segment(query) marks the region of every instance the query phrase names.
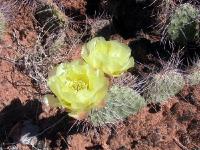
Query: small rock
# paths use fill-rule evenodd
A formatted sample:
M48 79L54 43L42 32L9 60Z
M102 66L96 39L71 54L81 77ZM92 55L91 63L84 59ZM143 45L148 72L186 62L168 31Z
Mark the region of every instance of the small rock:
M37 136L39 129L39 127L35 125L29 120L28 120L23 122L23 126L21 132L21 136L19 142L22 144L34 146L38 141L36 134Z

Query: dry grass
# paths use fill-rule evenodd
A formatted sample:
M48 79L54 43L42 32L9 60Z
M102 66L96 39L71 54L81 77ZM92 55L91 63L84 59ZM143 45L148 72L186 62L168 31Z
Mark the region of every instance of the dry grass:
M175 9L177 5L175 1L173 0L156 0L157 5L155 9L156 9L155 12L156 14L155 15L157 19L156 19L158 23L157 24L155 27L155 30L159 30L158 31L161 35L161 43L162 41L165 45L166 43L168 38L167 37L167 29L169 24L169 20L172 13ZM174 48L174 43L172 41L168 41L172 48L173 46Z
M111 20L111 16L107 16L103 14L100 15L93 19L89 19L88 17L87 21L88 23L91 27L90 32L92 37L93 37L97 36L99 32L102 32L100 31L104 29L103 28L110 26L112 18Z

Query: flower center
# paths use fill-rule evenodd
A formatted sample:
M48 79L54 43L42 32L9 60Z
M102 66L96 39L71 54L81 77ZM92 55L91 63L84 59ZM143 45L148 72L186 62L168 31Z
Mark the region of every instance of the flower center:
M84 89L87 89L88 85L84 82L80 80L76 80L74 81L67 81L66 85L70 88L76 91L77 92Z

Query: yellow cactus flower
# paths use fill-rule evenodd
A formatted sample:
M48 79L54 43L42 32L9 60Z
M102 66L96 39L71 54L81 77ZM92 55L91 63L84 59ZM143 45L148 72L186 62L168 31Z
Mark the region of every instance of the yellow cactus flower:
M115 40L106 41L103 37L97 37L95 38L94 38L87 43L83 45L81 55L84 60L93 67L101 70L105 73L112 76L119 76L130 68L134 66L134 60L132 56L131 58L131 49L126 45Z
M68 63L63 63L59 65L55 68L53 70L49 76L48 81L47 83L53 93L56 95L57 99L55 97L47 95L45 99L47 100L49 105L55 106L59 106L59 105L67 109L69 113L70 116L76 118L76 119L80 119L84 118L87 113L92 109L95 108L100 107L100 105L104 103L105 98L107 94L108 86L108 81L103 72L99 70L96 70L89 65L84 62L80 60L79 60Z

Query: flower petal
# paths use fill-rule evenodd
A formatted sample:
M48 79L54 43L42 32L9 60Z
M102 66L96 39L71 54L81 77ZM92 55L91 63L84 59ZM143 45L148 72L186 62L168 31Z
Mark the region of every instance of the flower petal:
M46 95L45 95L44 99L44 103L49 106L52 107L60 107L61 106L59 100L55 97L52 95L48 94Z
M50 96L52 105L54 104L53 101L60 104L60 106L61 106L67 109L71 116L74 116L74 118L83 118L80 116L84 116L85 115L80 115L91 111L91 109L96 108L104 99L107 93L108 87L108 80L105 76L103 72L101 70L95 69L91 66L80 60L78 60L68 63L63 63L58 66L55 70L53 75L50 76L47 83L52 92L56 95L57 99L51 97Z
M131 58L131 49L126 45L115 40L107 41L102 37L95 37L87 43L82 47L82 58L90 65L94 68L102 70L105 73L109 75L115 76L119 76L120 75L124 72L130 68L134 66L134 60L132 56Z

